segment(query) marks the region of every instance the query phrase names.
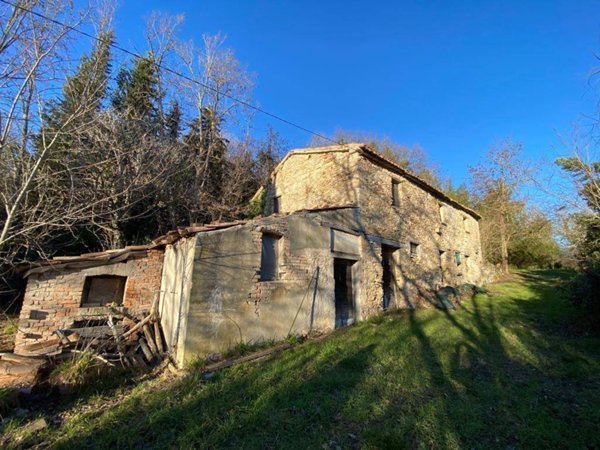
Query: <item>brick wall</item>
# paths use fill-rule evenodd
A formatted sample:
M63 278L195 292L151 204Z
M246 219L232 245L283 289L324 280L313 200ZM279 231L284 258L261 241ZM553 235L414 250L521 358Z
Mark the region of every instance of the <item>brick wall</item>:
M274 233L281 236L278 266L278 276L276 280L260 281L260 258L255 267L255 273L248 297L248 302L253 303L255 308L255 314L260 316L260 308L261 302L270 302L273 291L284 286L288 288L293 287L308 286L314 274L315 268L315 250L310 250L310 256L296 252L290 251L291 238L288 227L288 223L285 219L268 225L260 225L253 227L251 234L256 253L260 255L262 243L263 233Z
M16 354L25 345L51 339L55 330L71 328L75 322L96 317L106 317L107 307L82 307L81 304L86 276L109 275L127 276L122 307L134 316L143 314L149 311L154 298L160 291L163 256L163 250L149 250L146 255L124 262L84 269L70 269L31 275L28 280L23 306L21 310L15 345Z

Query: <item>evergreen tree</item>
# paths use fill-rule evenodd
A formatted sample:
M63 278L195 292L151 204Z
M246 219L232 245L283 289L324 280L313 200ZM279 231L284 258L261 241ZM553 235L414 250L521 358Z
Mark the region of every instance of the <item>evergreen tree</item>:
M56 207L68 208L69 203L73 201L73 192L77 192L82 203L90 203L91 199L82 197L90 191L84 188L85 181L82 177L72 175L83 167L90 165L100 158L91 151L93 144L90 131L96 129L102 112L103 101L107 98L111 67L111 54L110 47L113 41L113 31L104 31L99 34L97 42L90 53L82 56L74 74L66 78L61 97L51 103L44 113L44 130L35 139L35 151L41 153L46 149L44 166L40 169L40 174L53 173L47 177L50 184L44 187L44 191L54 190L56 199L64 199L65 205L57 203ZM99 244L94 234L89 232L89 224L82 220L71 225L71 231L78 230L73 233L56 230L46 238L46 250L57 248L64 252L80 252L90 248L98 248ZM29 199L37 199L36 185Z
M266 137L263 142L259 142L259 149L256 155L255 168L255 172L258 184L257 188L261 186L265 186L268 182L271 174L280 160L285 148L286 144L285 142L276 131L269 126Z
M201 112L201 116L190 123L189 131L184 138L184 145L192 159L195 170L196 186L199 197L198 212L201 217L212 219L213 215L209 211L213 205L220 200L227 163L226 157L228 140L222 136L219 119L210 107L204 107Z
M473 201L472 196L464 182L457 186L455 186L450 179L446 184L443 188L443 190L448 196L457 201L463 205L469 207L473 207Z
M178 102L176 101L171 103L165 119L166 137L173 142L177 141L179 138L181 130L181 124L182 112Z
M556 161L557 165L570 174L581 197L587 204L589 211L574 213L573 217L578 232L575 241L575 252L582 272L570 282L570 297L572 302L586 309L589 321L599 332L600 328L600 161L584 161L577 155L571 157L561 158Z
M151 52L146 57L136 59L132 68L124 68L119 71L116 80L117 88L112 99L112 105L119 114L126 120L131 121L132 126L142 127L159 132L161 128L160 119L158 114L160 98L158 85L157 67Z
M574 218L580 231L580 235L576 242L578 258L582 268L587 269L594 267L600 272L600 161L594 161L587 163L577 156L559 158L556 162L556 164L571 175L576 183L576 186L581 197L585 202L589 208L589 212L574 214Z
M111 60L110 46L113 41L113 34L111 30L100 33L99 38L90 55L84 55L81 59L74 76L68 77L63 89L62 99L52 102L46 113L45 119L46 127L46 141L55 137L53 133L60 133L54 145L54 152L70 149L83 128L93 123L95 116L101 111L103 99L107 96L109 76L111 67L110 58ZM38 149L43 144L38 137L37 144Z

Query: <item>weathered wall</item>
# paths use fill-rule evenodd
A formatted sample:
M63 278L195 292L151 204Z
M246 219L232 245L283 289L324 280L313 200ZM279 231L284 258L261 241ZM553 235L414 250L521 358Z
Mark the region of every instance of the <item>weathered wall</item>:
M241 342L254 342L270 339L281 339L288 335L333 328L335 321L335 306L333 294L333 266L330 246L330 229L319 224L318 220L304 216L289 216L276 219L266 219L244 226L197 235L185 346L185 360L196 356L203 357L209 354L222 351ZM271 281L259 281L262 232L281 234L280 249L279 279Z
M481 280L482 255L480 249L479 230L478 221L471 215L447 203L408 180L391 171L377 165L365 158L361 158L358 163L359 185L359 199L361 223L368 234L401 243L397 272L407 304L419 301L418 289L432 290L445 285L455 285L467 282L478 284ZM399 181L399 206L392 206L392 179ZM383 294L373 287L367 301L375 304ZM418 256L410 257L410 242L418 244ZM463 262L458 266L454 259L454 252L461 252ZM380 276L373 262L373 274L364 277L371 278ZM375 248L366 254L380 255L380 248ZM440 207L444 210L440 216Z
M303 155L299 153L289 158L280 166L275 183L277 195L281 195L280 203L282 212L357 202L358 209L353 210L357 228L369 238L362 242L362 267L359 272L363 281L359 315L366 317L383 309L381 243L399 248L394 255L395 303L398 307L413 306L421 301L424 293L445 285L457 285L467 282L477 284L482 282L482 261L478 221L469 213L452 205L403 176L374 162L352 147L351 151ZM400 200L397 206L392 205L392 179L397 180ZM410 242L418 244L418 255L412 258L410 254ZM267 204L271 204L275 193L272 188L267 194ZM455 255L459 251L462 264L456 264ZM440 206L443 210L443 220L440 214Z
M316 149L309 153L291 154L285 163L281 165L275 177L273 185L269 190L266 205L266 214L273 213L273 196L280 196L280 212L284 213L305 209L312 209L342 205L355 204L357 199L355 171L347 150L331 152L320 152Z
M160 250L149 250L146 256L124 262L84 269L69 269L58 271L51 271L41 274L33 274L29 277L23 304L21 311L15 345L15 354L25 345L51 339L55 330L71 328L76 320L81 320L108 313L105 307L81 307L85 276L108 275L128 276L122 306L135 315L141 314L149 310L155 297L159 294L164 253Z
M176 358L178 364L182 364L184 357L184 345L187 328L187 319L194 265L194 258L196 243L196 235L179 240L174 244L166 245L161 285L161 294L159 308L162 328L168 348Z

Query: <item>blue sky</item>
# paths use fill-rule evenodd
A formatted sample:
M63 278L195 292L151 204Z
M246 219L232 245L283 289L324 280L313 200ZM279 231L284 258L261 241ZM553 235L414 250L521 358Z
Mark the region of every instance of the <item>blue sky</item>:
M593 113L599 92L590 77L594 65L600 65L593 52L600 54L600 2L584 0L558 1L277 1L145 1L121 0L115 24L119 43L131 47L140 41L144 17L154 10L185 14L186 22L181 31L181 37L199 40L202 33L222 32L228 36L227 44L256 77L255 99L262 108L329 136L337 129L362 130L389 136L393 141L409 145L420 144L445 175L461 182L466 177L468 164L476 163L490 145L507 136L524 143L525 153L533 158L564 153L558 138L558 133L567 133L582 116ZM310 138L307 134L264 117L256 117L254 125L259 133L269 122L284 136L292 147L303 147Z

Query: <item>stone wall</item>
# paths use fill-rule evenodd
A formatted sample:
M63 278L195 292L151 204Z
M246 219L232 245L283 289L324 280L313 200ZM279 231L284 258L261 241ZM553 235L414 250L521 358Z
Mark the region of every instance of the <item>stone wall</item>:
M416 291L420 288L434 289L446 285L455 285L467 282L477 284L481 281L482 256L480 246L479 225L477 219L467 212L456 207L435 196L411 181L387 169L375 164L366 158L361 158L358 163L359 185L359 199L361 224L367 233L381 238L399 242L399 264L397 268L405 286L405 292ZM397 206L392 205L392 180L398 182L399 201ZM417 254L411 256L411 243L417 245ZM456 265L455 256L456 252L460 253L461 264ZM375 249L370 253L377 254L379 250Z
M40 274L33 274L29 277L19 321L15 345L16 354L26 345L51 339L55 330L72 328L75 322L97 317L105 317L108 311L106 307L85 307L81 305L86 276L109 275L127 276L122 307L133 315L140 315L148 312L155 297L159 294L161 283L161 275L163 264L163 250L149 250L147 255L119 263L83 269L68 269L57 271L50 271Z
M273 212L273 203L274 197L280 197L280 212L287 213L304 209L312 209L343 205L355 204L357 200L357 179L355 178L354 161L348 157L348 150L331 151L323 152L315 149L305 153L291 154L287 157L287 161L280 165L274 179L273 185L268 191L265 211L267 215Z
M352 203L358 205L355 211L356 227L366 238L362 242L361 265L358 269L363 283L358 301L360 305L359 316L367 317L383 309L382 266L382 244L395 248L393 269L395 281L394 303L396 307L414 306L439 287L467 283L479 284L483 281L482 274L483 261L481 252L478 220L471 214L423 187L379 161L375 161L360 151L359 147L352 143L344 152L341 146L329 153L323 148L314 153L300 151L287 159L279 168L275 180L275 188L267 192L267 205L272 203L274 194L280 196L281 211L286 212ZM392 180L398 183L398 201L395 206L392 201ZM418 250L411 253L411 242Z

